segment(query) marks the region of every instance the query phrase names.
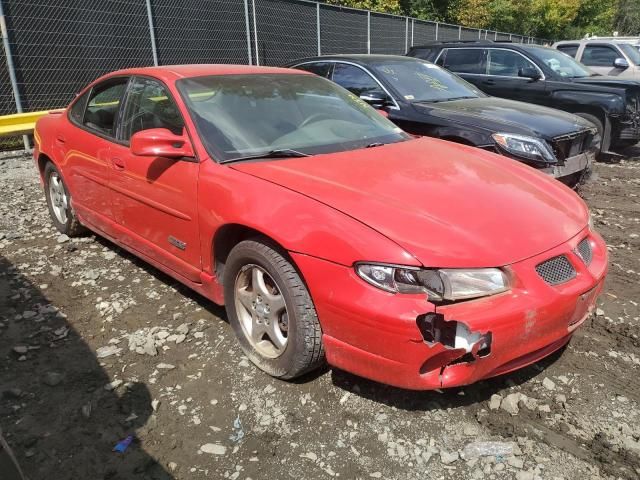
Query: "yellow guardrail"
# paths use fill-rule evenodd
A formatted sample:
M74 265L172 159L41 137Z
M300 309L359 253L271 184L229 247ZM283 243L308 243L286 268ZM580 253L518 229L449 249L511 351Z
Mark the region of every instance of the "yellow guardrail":
M41 117L51 112L62 111L60 110L48 110L44 111L22 113L0 116L0 137L19 135L31 133L35 126L36 121Z

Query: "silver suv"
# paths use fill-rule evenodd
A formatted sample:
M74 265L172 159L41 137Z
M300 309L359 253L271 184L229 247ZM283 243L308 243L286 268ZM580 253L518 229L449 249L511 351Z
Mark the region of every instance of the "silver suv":
M640 39L614 38L595 38L572 41L562 41L554 43L553 47L571 56L594 72L602 75L617 76L624 78L631 78L640 80Z

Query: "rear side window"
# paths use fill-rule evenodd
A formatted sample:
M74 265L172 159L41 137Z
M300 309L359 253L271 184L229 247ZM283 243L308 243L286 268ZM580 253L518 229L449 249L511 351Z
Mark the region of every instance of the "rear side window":
M115 126L120 106L126 87L128 79L126 78L118 79L114 80L110 80L94 87L91 91L83 120L83 124L90 129L108 136L115 136Z
M296 66L295 68L301 70L307 71L315 74L322 77L327 78L329 77L330 70L331 68L331 64L327 62L320 62L316 63L310 63Z
M81 96L75 101L70 110L69 117L75 122L82 125L82 122L87 102L89 96L89 92L87 92Z
M424 48L420 47L422 48L412 48L407 55L413 57L428 60L432 57L435 50L435 48Z
M564 45L560 45L556 48L560 51L574 58L575 58L578 50L578 45L576 44L566 44Z
M378 83L366 72L360 68L352 65L337 63L335 63L332 80L336 83L357 95L374 92L379 93L384 93Z
M457 48L455 49L447 49L436 63L453 72L460 73L485 74L485 49L478 48L470 49Z
M596 66L613 67L613 64L616 59L623 56L618 51L611 47L600 45L587 45L584 50L581 61L584 64L588 66Z

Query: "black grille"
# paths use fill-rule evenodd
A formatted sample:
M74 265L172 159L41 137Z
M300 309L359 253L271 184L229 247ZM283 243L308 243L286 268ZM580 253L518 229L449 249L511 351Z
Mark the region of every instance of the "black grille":
M562 255L550 259L537 265L536 270L543 280L549 284L553 285L557 285L568 281L575 277L576 272L566 256Z
M587 150L591 145L593 141L593 133L587 130L574 134L553 138L552 145L553 149L556 156L560 162L566 159L577 155Z
M575 253L583 260L586 265L590 265L592 258L592 250L591 245L588 239L589 238L585 238L577 245Z

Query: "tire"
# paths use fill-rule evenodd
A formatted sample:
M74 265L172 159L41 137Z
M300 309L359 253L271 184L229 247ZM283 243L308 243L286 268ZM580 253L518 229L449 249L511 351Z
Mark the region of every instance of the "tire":
M65 183L59 171L53 163L49 162L45 165L44 174L44 184L45 194L50 216L54 225L58 231L71 237L78 236L86 232L85 228L80 223L71 204L71 196Z
M601 152L602 150L602 144L604 141L604 126L601 120L595 116L591 114L578 112L574 114L589 121L595 125L601 139L600 147L596 154L596 158L600 160L604 160Z
M273 377L288 380L298 377L323 365L325 360L321 329L315 308L308 290L298 271L277 247L261 239L253 239L240 242L232 249L226 262L223 278L225 305L229 321L244 353L256 366Z

